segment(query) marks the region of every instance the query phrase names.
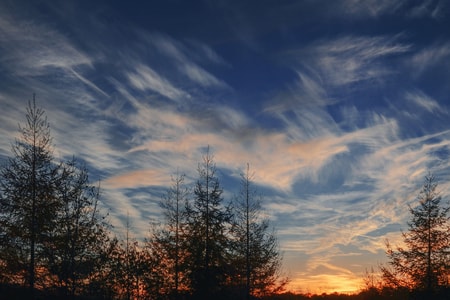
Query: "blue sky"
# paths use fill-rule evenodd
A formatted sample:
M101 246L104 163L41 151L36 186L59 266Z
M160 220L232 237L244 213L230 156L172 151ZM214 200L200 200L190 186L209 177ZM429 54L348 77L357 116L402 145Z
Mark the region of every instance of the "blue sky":
M1 0L0 5L0 160L10 156L11 144L18 135L18 122L24 122L27 101L36 93L38 102L46 111L54 139L55 155L59 158L77 157L86 162L93 180L101 180L102 201L118 231L122 230L128 213L136 237L145 236L151 219L159 218L158 202L177 170L186 174L188 179L195 180L197 165L206 146L211 146L228 200L236 193L239 173L250 163L259 191L264 195L263 206L276 229L284 256L284 270L291 278L291 290L307 292L348 291L360 288L364 271L385 261L384 242L387 237L395 244L400 242L400 230L407 228L408 212L407 205L413 203L426 173L430 171L437 175L445 200L449 189L448 157L450 148L450 5L445 1L370 0L302 1L16 1Z

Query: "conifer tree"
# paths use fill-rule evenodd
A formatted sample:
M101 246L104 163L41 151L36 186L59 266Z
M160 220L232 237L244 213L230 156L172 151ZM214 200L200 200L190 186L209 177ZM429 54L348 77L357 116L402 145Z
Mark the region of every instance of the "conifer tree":
M181 290L186 290L189 285L184 266L187 254L186 249L186 205L189 195L189 190L185 184L185 175L181 175L177 173L172 179L172 186L168 189L167 194L162 200L161 205L165 219L165 224L155 237L155 241L159 242L164 250L165 255L170 271L168 280L170 283L169 293L176 299L178 298Z
M383 266L381 270L383 274L383 278L386 284L397 287L406 287L413 290L423 291L429 294L437 291L443 287L448 286L449 273L450 233L448 211L449 213L450 207L441 205L441 196L437 189L436 179L432 174L428 174L425 178L424 184L417 198L419 204L414 207L409 207L411 215L411 219L408 223L409 231L402 233L404 241L405 247L398 247L394 248L387 242L387 255L389 259L389 267Z
M0 252L1 258L10 274L14 274L20 278L20 274L26 274L24 279L33 293L36 282L37 276L36 269L43 264L43 255L42 251L44 242L49 236L50 231L54 228L58 212L61 206L56 196L56 188L59 181L59 165L54 163L52 151L52 139L50 133L50 128L44 110L36 106L35 98L33 95L33 101L28 103L25 126L19 126L20 136L15 142L12 147L13 156L1 170L0 181L1 194L0 211L0 223L2 230L2 240Z
M234 242L233 260L236 273L235 278L243 280L245 282L237 282L238 286L244 287L245 295L246 300L252 297L267 295L267 294L280 291L287 282L287 278L282 278L280 273L282 258L279 250L276 236L267 218L263 216L263 212L260 202L260 198L257 194L256 188L254 188L253 175L250 171L250 166L247 164L247 169L241 176L241 188L233 206L233 219L232 234Z
M98 205L99 189L89 183L87 169L78 165L74 159L65 163L57 162L53 156L52 140L49 126L44 110L36 106L35 97L26 109L26 124L18 127L21 134L12 147L13 155L0 171L0 262L2 266L0 272L4 282L11 283L26 283L30 288L32 298L36 287L49 289L53 288L63 292L66 297L72 297L83 292L94 273L101 273L101 267L104 262L104 251L109 245L109 227L104 217L100 214Z
M231 213L229 207L224 205L222 195L223 191L220 185L216 172L216 167L212 156L209 152L209 146L206 153L203 157L203 162L199 164L198 171L199 176L194 189L194 198L191 204L187 205L187 223L186 230L187 248L189 252L188 263L189 275L193 292L195 296L204 299L216 296L223 292L223 288L230 273L230 255L229 257L230 241L229 233L231 218Z

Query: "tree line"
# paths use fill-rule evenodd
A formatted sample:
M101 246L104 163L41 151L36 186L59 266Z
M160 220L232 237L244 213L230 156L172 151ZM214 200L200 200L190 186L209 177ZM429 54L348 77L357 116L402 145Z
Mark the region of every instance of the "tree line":
M241 174L240 191L230 202L225 200L213 156L208 147L198 164L196 181L188 182L183 174L175 174L165 196L160 201L162 210L161 222L149 225L150 234L141 242L130 234L130 222L127 217L125 237L117 238L107 216L100 208L101 188L90 181L87 168L75 158L60 162L54 157L50 129L44 110L37 106L34 98L27 105L25 124L19 126L20 136L12 143L12 155L2 165L0 171L0 299L251 299L450 299L450 234L449 203L443 203L436 178L432 173L428 174L414 204L408 206L410 214L407 231L401 232L403 244L398 246L386 241L387 263L379 265L377 270L370 269L362 279L366 285L358 295L309 295L282 293L288 280L281 272L282 259L274 229L264 216L250 166Z
M213 156L208 147L197 167L198 178L194 182L187 182L184 174L175 174L165 196L160 201L163 215L159 224L149 224L150 234L142 241L131 236L129 218L124 238L117 238L106 214L100 208L101 188L90 181L87 168L74 157L67 161L59 161L54 157L50 127L43 109L37 106L34 96L27 107L25 124L19 126L20 137L12 143L12 154L2 166L0 172L0 298L11 299L194 299L252 299L269 295L281 291L287 282L287 278L280 273L282 259L276 235L268 219L264 216L253 180L253 174L248 165L241 176L240 191L230 202L225 200Z

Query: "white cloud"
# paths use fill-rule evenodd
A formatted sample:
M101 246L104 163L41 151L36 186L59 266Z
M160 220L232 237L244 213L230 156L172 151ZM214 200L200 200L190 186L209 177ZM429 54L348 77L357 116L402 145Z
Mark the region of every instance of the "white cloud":
M445 13L446 3L445 1L426 0L417 2L405 0L389 1L391 0L343 0L339 12L345 15L351 15L357 17L380 17L384 15L399 15L408 18L422 18L427 17L435 19L441 19Z
M106 92L101 89L91 81L86 78L83 76L78 72L73 69L70 69L71 72L80 80L88 86L92 88L92 89L106 97L110 97L109 96Z
M215 63L224 64L222 59L209 47L200 44L201 51L207 55L204 57L199 57L198 54L190 50L186 45L167 36L159 34L154 34L148 37L147 37L151 42L163 55L168 56L174 66L175 65L178 70L193 82L205 87L229 88L225 82L217 78L194 61L191 57L195 58L201 62L207 62L211 61Z
M189 95L183 91L177 88L165 78L159 75L159 74L149 67L144 65L141 65L136 68L134 72L129 72L126 74L127 78L132 86L142 91L152 90L168 98L173 100L178 101L183 98L189 97Z
M78 49L73 46L66 37L54 29L31 20L25 21L19 18L13 19L11 15L1 14L0 23L0 42L3 46L4 53L2 60L2 64L9 67L11 71L17 75L35 75L44 73L46 68L56 68L69 69L78 66L87 66L92 67L92 61L88 56Z
M266 103L266 107L262 110L266 113L272 114L280 118L285 122L291 122L284 115L285 112L298 112L300 107L304 111L308 111L308 113L303 115L308 118L310 117L310 111L317 107L322 107L331 104L335 101L329 98L323 82L320 80L320 76L312 76L300 71L296 71L298 78L294 83L288 85L285 89L280 92L272 99ZM298 118L298 120L303 120L303 118ZM319 126L315 126L317 129Z
M161 170L149 169L141 169L122 173L117 174L119 175L113 175L108 178L104 181L104 186L107 188L136 188L140 187L163 186L169 186L170 182L169 175L165 172L161 172Z
M414 54L411 59L408 63L412 66L414 71L413 76L417 77L421 76L424 72L431 70L436 67L449 67L450 49L450 43L446 42L447 43L437 43L423 49Z
M223 57L222 57L208 45L199 41L195 40L188 40L189 46L191 46L193 49L190 50L188 54L190 58L191 57L195 58L196 61L198 61L206 63L211 62L217 65L223 66L230 67L229 63L227 63Z
M447 4L445 0L444 1L424 0L426 1L422 1L415 6L411 7L409 11L407 12L407 16L414 18L430 17L434 19L439 19L446 13L445 11L444 13L446 4Z
M345 8L346 13L356 15L377 17L384 14L391 14L397 11L401 7L405 4L405 0L392 1L388 0L343 0L343 8Z
M339 86L361 81L372 79L380 79L390 74L395 71L385 65L376 63L381 58L406 52L410 50L410 46L399 43L396 37L380 36L371 37L357 36L345 36L332 40L325 40L313 45L307 50L313 63L308 62L303 62L320 72L322 78L332 85Z
M212 86L219 87L224 87L228 86L225 83L198 66L192 63L186 63L184 64L179 67L181 72L185 74L188 78L197 83L203 86L208 87Z
M439 104L438 102L427 95L420 91L415 91L413 92L409 92L405 93L405 98L421 108L424 109L430 113L440 113L446 111Z

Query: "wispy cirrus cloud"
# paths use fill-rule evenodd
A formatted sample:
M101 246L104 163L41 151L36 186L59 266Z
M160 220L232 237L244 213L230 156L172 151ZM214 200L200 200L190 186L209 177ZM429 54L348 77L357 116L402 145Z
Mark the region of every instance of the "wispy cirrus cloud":
M185 74L188 78L202 86L208 87L212 86L217 87L228 87L225 83L198 66L194 64L190 63L185 63L184 65L180 66L180 71Z
M437 101L433 99L432 98L421 91L415 90L417 91L410 91L405 93L405 99L406 99L412 102L419 107L423 109L429 113L438 113L445 112L445 108L441 107Z
M449 63L448 63L450 56L450 43L446 42L442 42L440 43L436 43L430 46L426 47L415 53L412 57L408 62L414 71L414 75L416 78L422 76L424 72L432 70L436 68L444 67L448 67Z
M221 65L226 65L223 59L209 47L203 44L196 43L189 41L184 44L167 36L159 34L154 34L145 37L161 54L168 57L179 72L184 75L194 83L198 84L204 87L229 88L227 84L203 68L194 60L190 58L194 57L197 61L205 63L210 62ZM199 49L204 55L203 57L199 57L199 53L193 52ZM191 50L190 51L189 46L193 44L195 49Z
M424 18L426 17L436 19L440 19L446 13L445 10L446 2L442 1L427 0L418 2L406 0L393 1L385 0L380 1L374 0L370 0L366 1L362 0L344 0L337 3L337 7L342 9L341 13L358 17L380 17L384 15L391 15L393 14L402 16L406 18Z
M345 97L351 92L366 89L373 89L378 86L384 86L390 78L394 77L398 71L393 64L388 65L383 62L387 59L393 59L397 56L404 55L411 51L411 45L400 42L400 36L358 36L349 35L336 38L318 40L306 46L288 51L282 54L283 58L296 73L297 77L282 90L278 91L276 95L265 104L264 112L281 119L285 122L300 123L309 136L340 133L339 127L343 124L336 124L333 118L326 111L326 107L345 101ZM292 118L293 114L298 117ZM315 132L319 130L323 132Z
M10 14L0 13L0 42L9 47L3 47L2 65L8 67L13 74L20 75L37 75L45 73L45 68L61 68L66 69L78 66L85 66L92 67L92 60L84 53L72 45L66 37L52 28L32 20L24 20L19 18L15 18Z
M380 81L384 77L394 73L393 69L384 64L378 63L380 59L410 51L411 47L410 45L399 43L398 37L380 36L345 36L335 39L318 41L299 52L306 53L307 61L301 55L298 58L299 63L317 72L325 83L334 86L340 86L358 82L376 79Z
M90 163L101 165L110 152L109 143L103 143L103 123L93 124L84 123L73 112L74 107L80 115L86 112L93 115L100 110L93 105L92 101L99 93L103 98L108 95L88 79L82 75L83 70L92 70L95 59L79 49L67 38L55 29L34 20L25 20L19 16L14 18L9 14L4 14L0 19L0 36L2 57L1 62L6 71L2 75L5 82L16 81L13 87L4 91L2 107L10 111L2 118L2 127L7 124L3 122L9 119L16 124L25 121L25 111L28 101L32 99L33 91L37 94L37 103L44 108L48 115L56 150L55 154L59 157L81 156ZM82 146L78 143L70 144L71 140L88 142L89 147ZM12 132L17 133L17 126ZM71 99L71 101L61 101L64 99ZM104 152L103 156L95 155ZM95 91L94 95L89 91ZM85 151L88 147L91 151Z
M317 106L322 107L333 103L333 99L328 96L327 91L317 74L309 75L306 72L296 71L298 78L292 83L288 84L286 88L280 91L271 99L267 102L263 112L277 115L282 118L282 113L287 111L298 110L297 108L308 110Z
M347 13L346 14L366 16L377 17L384 14L391 14L397 12L408 0L393 1L385 0L380 1L372 0L367 1L361 0L341 0L343 10Z
M161 76L151 68L147 66L138 66L136 70L131 72L128 72L126 76L132 86L142 91L152 90L172 100L177 101L185 97L189 97L189 95L183 91L177 88L166 79Z
M408 17L415 18L430 17L434 19L441 19L449 12L445 10L448 2L440 0L439 1L427 0L411 6L410 7L406 14Z
M137 188L141 187L162 186L170 186L170 180L168 180L168 173L154 170L150 169L141 169L127 172L123 174L113 175L108 178L104 181L104 187L109 188L123 189L124 188Z

